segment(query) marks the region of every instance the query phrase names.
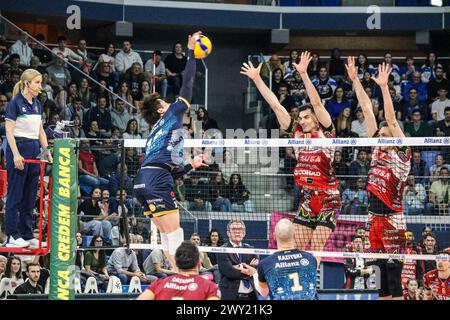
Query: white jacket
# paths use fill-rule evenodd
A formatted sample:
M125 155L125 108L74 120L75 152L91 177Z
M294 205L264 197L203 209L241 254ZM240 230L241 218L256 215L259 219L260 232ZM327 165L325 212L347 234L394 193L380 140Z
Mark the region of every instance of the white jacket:
M18 40L11 46L10 50L10 54L18 54L20 57L20 65L29 66L30 64L31 58L33 55L32 49L29 47L27 43L23 44L20 40Z
M115 62L116 70L120 72L124 72L129 69L132 65L134 63L139 63L143 69L143 63L141 58L139 54L131 49L130 48L130 51L127 55L122 49L115 57Z

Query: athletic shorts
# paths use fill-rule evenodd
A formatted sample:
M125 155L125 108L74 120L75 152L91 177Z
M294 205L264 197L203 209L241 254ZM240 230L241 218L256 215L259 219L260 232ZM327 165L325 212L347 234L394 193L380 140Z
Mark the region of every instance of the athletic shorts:
M168 170L157 167L146 166L140 169L134 181L134 195L142 205L144 208L144 215L152 217L159 217L168 214L179 213L178 204L177 206L174 190L174 182L172 176Z
M340 201L340 195L338 190L334 189L323 191L319 191L303 189L300 196L300 202L299 211L293 222L315 230L319 226L324 226L333 230L335 229L338 215L339 215L341 206Z
M406 230L406 221L403 213L396 213L389 215L378 215L372 212L369 212L368 219L369 233L370 251L376 253L404 253L406 240L405 234Z

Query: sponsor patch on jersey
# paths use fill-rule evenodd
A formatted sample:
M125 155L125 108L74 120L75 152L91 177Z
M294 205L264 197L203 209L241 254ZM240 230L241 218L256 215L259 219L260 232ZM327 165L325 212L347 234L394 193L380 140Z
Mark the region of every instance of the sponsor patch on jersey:
M197 283L192 283L188 285L188 289L189 291L193 291L197 290L198 287Z
M138 185L134 185L134 187L132 188L137 189L145 188L145 184L136 184Z
M309 265L309 261L306 259L304 258L300 260L300 264L303 266L305 266Z

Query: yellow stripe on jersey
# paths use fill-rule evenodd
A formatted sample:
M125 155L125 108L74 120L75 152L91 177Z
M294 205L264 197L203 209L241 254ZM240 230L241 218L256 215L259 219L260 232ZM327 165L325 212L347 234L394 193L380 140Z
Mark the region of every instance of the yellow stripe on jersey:
M188 100L180 96L178 98L185 103L188 108L192 107L191 106L191 104L187 101Z
M212 297L207 298L207 300L220 300L222 299L216 296Z

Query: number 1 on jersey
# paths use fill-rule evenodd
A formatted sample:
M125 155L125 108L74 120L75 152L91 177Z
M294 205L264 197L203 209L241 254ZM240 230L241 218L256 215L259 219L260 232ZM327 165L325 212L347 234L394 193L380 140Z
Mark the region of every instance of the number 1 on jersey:
M299 278L299 274L296 272L288 275L289 279L291 279L292 280L294 285L291 288L292 292L294 292L303 291L303 287L300 284Z

